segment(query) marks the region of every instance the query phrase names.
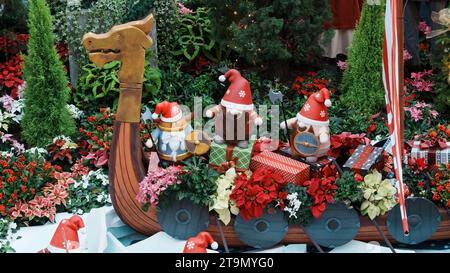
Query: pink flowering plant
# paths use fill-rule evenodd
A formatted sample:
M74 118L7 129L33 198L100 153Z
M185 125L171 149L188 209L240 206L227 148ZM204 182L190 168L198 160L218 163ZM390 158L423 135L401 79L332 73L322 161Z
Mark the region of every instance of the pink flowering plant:
M151 170L150 169L147 175L139 185L139 190L138 194L136 198L143 206L143 210L148 210L149 206L157 206L159 203L159 199L162 193L169 187L176 184L180 184L182 181L177 177L182 173L182 168L177 166L171 166L167 168L156 167L158 168Z

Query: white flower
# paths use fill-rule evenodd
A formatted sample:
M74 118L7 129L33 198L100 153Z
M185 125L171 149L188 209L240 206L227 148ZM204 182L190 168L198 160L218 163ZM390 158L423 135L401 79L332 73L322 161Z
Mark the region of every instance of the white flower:
M84 113L74 105L72 104L68 104L66 107L69 111L71 115L74 119L81 119L79 118L83 117Z
M17 224L14 222L13 221L10 225L11 230L12 229L16 229L17 228Z
M75 213L80 215L84 213L85 212L81 209L79 209L76 211L77 212Z

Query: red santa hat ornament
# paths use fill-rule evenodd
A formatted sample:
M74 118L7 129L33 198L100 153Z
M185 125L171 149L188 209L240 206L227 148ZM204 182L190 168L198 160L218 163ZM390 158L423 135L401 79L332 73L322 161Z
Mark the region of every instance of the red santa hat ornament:
M297 115L297 119L298 121L308 125L326 126L329 125L328 112L327 108L332 105L330 98L330 92L327 88L323 88L318 92L315 93L310 96L300 111Z
M79 230L85 227L84 223L81 217L74 215L69 219L65 219L60 222L51 240L50 244L47 248L50 253L64 253L68 252L71 253L75 253L80 252L80 244L78 234Z
M249 82L244 78L238 70L234 69L230 69L226 74L220 76L219 79L221 82L225 82L227 80L231 83L222 99L221 104L222 105L227 108L244 111L250 111L254 109L251 90Z
M211 245L211 248L215 250L216 249L218 248L218 243L214 241L214 240L210 234L211 233L205 232L200 232L197 236L190 238L187 240L184 248L183 253L207 253L206 249L208 245Z
M155 111L152 115L152 119L156 119L161 115L160 117L161 121L166 122L175 122L181 119L182 117L182 112L180 107L177 102L170 102L164 101L162 102L157 104L156 107Z

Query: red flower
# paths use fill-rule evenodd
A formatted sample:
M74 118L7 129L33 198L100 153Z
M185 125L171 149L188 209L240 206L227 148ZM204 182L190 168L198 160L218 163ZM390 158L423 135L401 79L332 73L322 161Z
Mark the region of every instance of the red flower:
M21 192L24 193L27 191L27 187L25 186L21 186Z
M417 184L417 186L423 188L425 186L425 182L423 181L419 181Z

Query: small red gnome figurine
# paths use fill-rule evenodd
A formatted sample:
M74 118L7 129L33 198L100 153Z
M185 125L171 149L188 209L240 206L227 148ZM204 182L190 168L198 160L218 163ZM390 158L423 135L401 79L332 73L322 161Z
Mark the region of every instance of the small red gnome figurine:
M215 134L214 141L219 144L228 143L237 144L238 147L247 149L253 127L252 125L258 126L262 124L262 120L254 110L251 91L249 82L245 78L241 76L240 72L234 69L230 69L226 74L219 77L220 82L230 81L230 85L227 90L221 101L221 104L206 111L206 117L215 119Z
M313 155L306 158L308 162L315 162L318 158L326 155L330 146L330 135L328 113L328 107L331 107L332 103L330 99L330 90L324 88L317 92L311 95L301 109L295 118L287 120L288 127L296 129L311 128L314 134L319 140L319 146L317 152ZM279 125L282 129L286 128L285 122L283 122ZM297 132L294 129L292 133Z
M50 245L45 249L38 252L51 253L76 253L80 252L80 244L78 234L78 230L85 228L84 223L81 217L74 215L69 219L65 219L60 222L51 240Z
M200 232L197 236L190 238L187 240L184 248L183 253L207 253L206 249L209 244L211 244L211 248L214 250L218 248L218 243L214 241L210 233L206 232Z

